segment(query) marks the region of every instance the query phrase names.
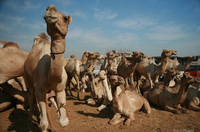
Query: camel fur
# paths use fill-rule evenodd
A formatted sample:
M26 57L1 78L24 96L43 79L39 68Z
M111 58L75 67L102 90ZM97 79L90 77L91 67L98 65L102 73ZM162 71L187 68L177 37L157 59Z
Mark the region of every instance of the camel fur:
M139 94L134 90L127 90L123 92L122 92L118 95L117 91L116 90L117 86L124 84L124 79L121 77L116 75L112 75L110 78L111 88L113 99L112 103L112 107L114 112L114 116L109 122L109 124L114 125L115 125L125 120L125 118L126 118L125 125L129 126L132 120L135 120L134 113L138 111L142 108L148 114L152 113L151 112L151 108L148 102L144 97ZM123 117L124 115L125 117Z
M187 90L189 85L196 82L200 82L200 80L191 76L189 73L184 73L182 78L181 79L181 84L177 93L172 92L169 90L170 88L163 85L161 85L157 84L154 88L149 91L147 91L144 95L147 100L151 103L164 109L171 112L176 113L180 113L179 109L175 108L174 107L178 105L183 103L185 99L187 94Z
M66 98L65 87L67 79L67 75L65 71L63 63L64 63L65 41L65 37L68 31L68 26L72 21L72 17L57 11L57 9L54 5L50 5L46 8L46 12L44 17L47 27L47 32L51 38L51 42L48 41L48 36L44 33L39 34L35 37L31 52L29 54L25 62L24 68L25 72L24 76L26 85L29 92L30 116L32 117L34 107L37 100L40 110L41 118L40 123L40 127L42 132L46 132L48 125L48 121L49 117L46 100L47 102L46 94L52 90L55 92L57 104L59 109L59 120L60 126L64 127L69 123L69 119L66 115L66 107L62 107L66 105ZM52 125L50 121L50 125ZM47 118L48 115L48 120Z

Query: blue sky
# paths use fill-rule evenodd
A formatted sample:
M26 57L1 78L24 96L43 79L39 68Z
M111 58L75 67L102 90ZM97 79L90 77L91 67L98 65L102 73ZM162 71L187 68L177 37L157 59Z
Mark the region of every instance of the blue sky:
M178 56L200 55L200 0L36 0L32 1L26 0L0 0L0 40L11 41L16 42L22 50L30 52L33 42L33 36L42 32L46 32L46 25L43 17L46 11L46 7L52 4L57 7L57 10L67 15L72 15L73 20L69 27L68 33L66 39L66 48L65 57L67 58L72 54L73 54L80 58L85 50L90 51L99 52L103 55L105 55L106 50L117 49L126 49L143 52L146 56L156 56L160 55L163 49L174 49L178 51Z

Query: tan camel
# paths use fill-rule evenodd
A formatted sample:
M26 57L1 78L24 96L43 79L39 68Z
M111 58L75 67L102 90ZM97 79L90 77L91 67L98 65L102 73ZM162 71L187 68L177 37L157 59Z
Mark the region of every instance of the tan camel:
M25 60L26 60L28 53L29 52L22 51L17 44L12 42L7 42L9 43L5 43L3 47L0 50L0 58L1 62L0 69L0 84L2 84L6 82L11 79L21 76L23 76L24 72L24 68L23 70Z
M104 61L102 65L101 66L100 70L104 70L108 72L109 75L111 75L115 73L115 71L112 71L111 67L114 59L117 57L119 57L119 54L115 53L108 52L107 54L106 52L106 58L105 56Z
M46 132L48 125L48 121L47 116L49 116L46 107L46 94L52 90L55 92L58 106L59 118L59 122L62 127L66 126L69 122L68 118L66 115L66 107L62 107L66 105L66 97L65 88L67 77L64 67L63 62L64 64L65 41L65 37L68 31L68 26L72 21L72 17L57 11L57 9L54 5L50 5L46 8L46 12L44 17L47 27L47 32L51 37L51 44L48 40L48 36L46 34L42 33L36 36L33 44L32 49L28 56L24 66L25 73L24 75L27 88L30 93L29 99L30 105L30 112L32 117L32 115L36 97L36 99L39 105L41 117L40 126L42 132ZM50 125L52 125L50 121Z
M130 125L131 121L134 120L135 120L134 114L142 108L148 114L152 113L151 112L151 108L148 102L144 97L140 95L134 90L127 90L123 92L122 92L118 95L117 91L116 90L117 86L121 85L119 84L124 84L124 79L121 77L117 75L112 75L110 78L111 88L113 99L112 103L112 107L114 112L114 116L109 122L109 124L114 125L115 125L125 120L126 117L125 125ZM123 117L124 115L125 117L125 118Z
M69 87L70 93L72 96L71 88L70 90L70 85L69 85L72 79L74 78L76 82L77 86L77 99L81 99L79 97L80 85L79 80L81 80L82 84L84 89L87 88L85 83L87 82L84 81L85 73L87 72L88 68L92 69L94 69L92 68L96 66L96 63L95 63L99 56L99 53L90 52L86 52L82 55L85 56L81 58L85 58L80 60L85 61L87 62L86 63L82 63L79 59L73 58L71 58L67 64L66 63L65 69L67 73L68 77L67 87L68 85ZM86 56L87 56L87 60L86 61Z
M188 87L186 99L185 100L181 105L185 106L189 109L196 111L200 111L200 89L199 89L196 87L191 85Z
M196 57L194 56L189 56L187 57L181 58L185 60L185 64L182 64L180 63L176 60L174 60L170 59L167 66L167 69L175 69L180 71L184 71L189 68L190 65L192 61L196 60Z
M91 80L91 99L90 97L87 101L87 103L92 104L94 101L96 96L97 100L97 102L98 102L102 103L100 107L99 106L97 110L100 111L107 107L107 105L111 104L113 98L112 97L111 89L109 85L108 84L107 72L105 70L101 70L96 78L95 79L92 71L88 72L89 76L90 74ZM119 95L121 93L123 89L121 87L117 87L117 91ZM100 101L104 100L103 101L103 102Z
M134 52L133 51L132 60L131 62L128 66L125 59L124 57L123 57L117 68L117 73L118 75L123 77L124 78L126 83L126 87L128 87L129 83L128 85L128 77L130 77L130 82L132 86L133 84L133 78L134 74L137 64L138 61L141 60L142 57L144 57L144 54L141 52L136 52L138 51Z
M138 74L138 83L137 85L139 90L140 81L139 80L142 74L146 79L150 80L149 81L152 89L154 85L153 83L157 82L156 79L158 79L159 75L163 74L166 71L168 60L169 62L170 56L178 54L176 50L172 50L164 49L161 55L161 59L162 57L161 63L157 65L154 61L149 60L146 58L145 58L137 65L136 70Z
M176 106L183 103L185 99L187 94L187 90L189 85L196 82L200 83L200 79L195 78L193 77L188 73L184 73L182 78L181 79L181 84L178 92L176 93L171 92L168 90L169 88L163 85L155 85L155 87L149 91L144 94L144 96L149 102L166 110L175 113L180 113L179 109L173 108Z

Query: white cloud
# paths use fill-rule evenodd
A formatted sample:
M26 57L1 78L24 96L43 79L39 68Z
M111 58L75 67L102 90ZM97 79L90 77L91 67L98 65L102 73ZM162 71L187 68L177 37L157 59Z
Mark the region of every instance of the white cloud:
M187 29L186 26L178 25L173 24L175 23L164 23L166 24L159 25L151 28L150 31L153 33L148 33L146 34L149 39L158 40L175 40L182 39L188 37L189 33L188 33L184 30Z
M116 13L111 13L111 11L109 10L101 11L98 9L93 9L95 10L94 17L99 20L107 20L112 19L118 16L118 14Z
M138 29L142 29L147 27L152 26L158 23L154 20L152 20L148 18L129 18L127 19L122 20L115 22L115 24L116 26L126 28Z
M7 4L8 5L12 7L14 9L19 11L24 12L28 10L34 10L39 8L40 7L39 3L38 5L33 5L35 4L30 1L25 0L24 2L25 3L21 5L21 2L20 4L15 1L8 1Z
M86 13L82 12L84 11L78 10L74 12L73 15L83 18L86 18L87 14L86 16Z
M2 23L0 23L0 30L4 30L8 31L12 29L11 28Z
M74 3L74 2L71 1L73 0L56 0L57 2L62 4L63 6L68 5L70 5Z

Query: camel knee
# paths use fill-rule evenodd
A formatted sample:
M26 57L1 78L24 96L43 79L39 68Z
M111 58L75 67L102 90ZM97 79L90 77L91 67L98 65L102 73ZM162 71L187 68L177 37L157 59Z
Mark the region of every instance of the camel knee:
M42 131L42 132L46 132L46 131L48 127L48 121L43 121L42 119L40 123L40 127Z

